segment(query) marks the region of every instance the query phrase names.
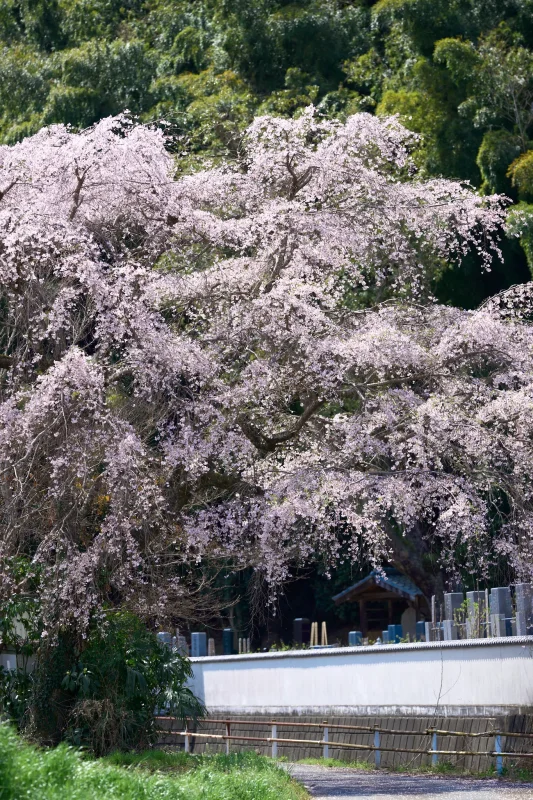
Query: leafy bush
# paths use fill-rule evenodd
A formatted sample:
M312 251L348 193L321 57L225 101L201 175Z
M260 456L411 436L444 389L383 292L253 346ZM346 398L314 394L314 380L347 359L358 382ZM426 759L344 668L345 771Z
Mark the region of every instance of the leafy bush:
M68 671L62 682L62 689L72 696L73 701L68 718L67 738L74 744L88 746L97 756L117 749L147 747L157 736L154 717L155 710L165 709L182 720L188 717L198 718L203 716L205 710L186 684L192 673L189 661L157 640L135 616L122 612L109 615L104 628L95 630L76 664Z
M513 185L518 188L520 198L529 202L533 199L533 150L529 150L521 154L510 166L507 174L512 180Z
M0 710L20 727L23 723L24 717L27 710L31 693L32 684L31 675L25 670L19 667L15 669L7 669L0 665Z
M137 617L125 612L108 613L102 625L93 628L82 649L63 634L51 645L40 645L37 651L35 668L31 673L25 670L0 670L0 706L12 721L43 743L56 744L64 738L76 745L82 745L98 755L121 749L149 747L157 737L154 711L164 708L181 720L190 717L197 719L204 715L204 708L188 687L187 682L192 673L189 660L161 644ZM16 649L27 651L29 646L27 642Z

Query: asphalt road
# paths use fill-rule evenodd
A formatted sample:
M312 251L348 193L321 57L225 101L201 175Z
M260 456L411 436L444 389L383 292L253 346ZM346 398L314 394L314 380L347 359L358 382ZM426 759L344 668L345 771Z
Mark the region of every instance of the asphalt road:
M292 775L306 786L312 797L324 800L351 800L355 798L364 798L364 800L533 800L533 784L514 784L496 780L481 780L420 775L412 776L393 773L368 773L350 769L341 769L293 764L288 768Z

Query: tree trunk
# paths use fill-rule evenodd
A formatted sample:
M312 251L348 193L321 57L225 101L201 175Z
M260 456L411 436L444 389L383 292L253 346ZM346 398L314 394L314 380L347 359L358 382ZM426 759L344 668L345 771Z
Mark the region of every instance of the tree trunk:
M445 588L445 573L440 569L430 572L425 564L424 556L429 556L429 551L426 539L424 538L421 526L416 526L414 530L404 537L392 530L388 531L392 551L390 560L392 565L412 580L422 592L430 608L432 595L442 595Z

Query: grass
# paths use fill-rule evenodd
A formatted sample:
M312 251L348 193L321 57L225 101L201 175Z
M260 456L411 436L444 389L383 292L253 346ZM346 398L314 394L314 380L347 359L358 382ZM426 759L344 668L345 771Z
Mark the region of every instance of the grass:
M6 724L0 724L0 800L125 800L305 800L308 796L304 789L273 761L252 753L243 753L227 756L193 756L155 751L137 754L115 754L105 759L93 760L84 757L78 751L65 745L49 750L41 750L25 743Z
M375 766L373 763L362 761L348 761L331 758L320 758L307 758L298 760L298 764L327 767L332 768L349 768L359 770L375 770Z
M100 760L100 763L132 769L137 768L153 772L157 771L179 773L189 771L198 767L203 762L208 763L212 757L193 756L181 751L155 750L148 750L140 752L122 752L118 751Z
M485 778L498 778L494 765L483 771L466 770L447 761L440 761L436 766L407 764L383 768L385 772L414 774L447 775L460 777ZM351 761L329 758L307 758L299 760L298 764L312 765L333 768L348 768L356 770L376 771L375 763L366 761ZM502 777L516 781L533 782L533 770L520 767L511 764L504 768Z

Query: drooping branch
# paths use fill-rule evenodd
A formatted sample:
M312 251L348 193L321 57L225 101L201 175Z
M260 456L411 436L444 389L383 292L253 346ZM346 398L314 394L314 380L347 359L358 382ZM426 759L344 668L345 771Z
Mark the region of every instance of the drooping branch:
M290 262L294 247L289 242L289 236L284 236L277 254L273 260L273 266L268 280L264 288L264 294L271 292L277 279L283 270Z
M81 204L81 192L85 182L89 167L87 167L83 170L81 170L76 166L75 173L77 183L72 195L73 203L69 216L69 220L72 221L77 213Z
M313 415L325 404L325 400L321 399L316 399L310 402L299 417L297 423L290 429L271 435L265 435L255 426L250 421L245 415L241 415L238 419L238 424L245 435L254 446L261 452L265 454L274 452L278 446L296 437Z
M309 184L314 174L317 170L317 166L311 166L305 169L303 173L299 176L294 168L291 157L287 154L286 161L286 166L291 178L291 184L289 192L289 199L293 200L299 191Z
M0 201L4 199L4 198L10 191L12 189L17 185L19 179L15 179L11 181L11 182L6 188L2 190L0 188Z

